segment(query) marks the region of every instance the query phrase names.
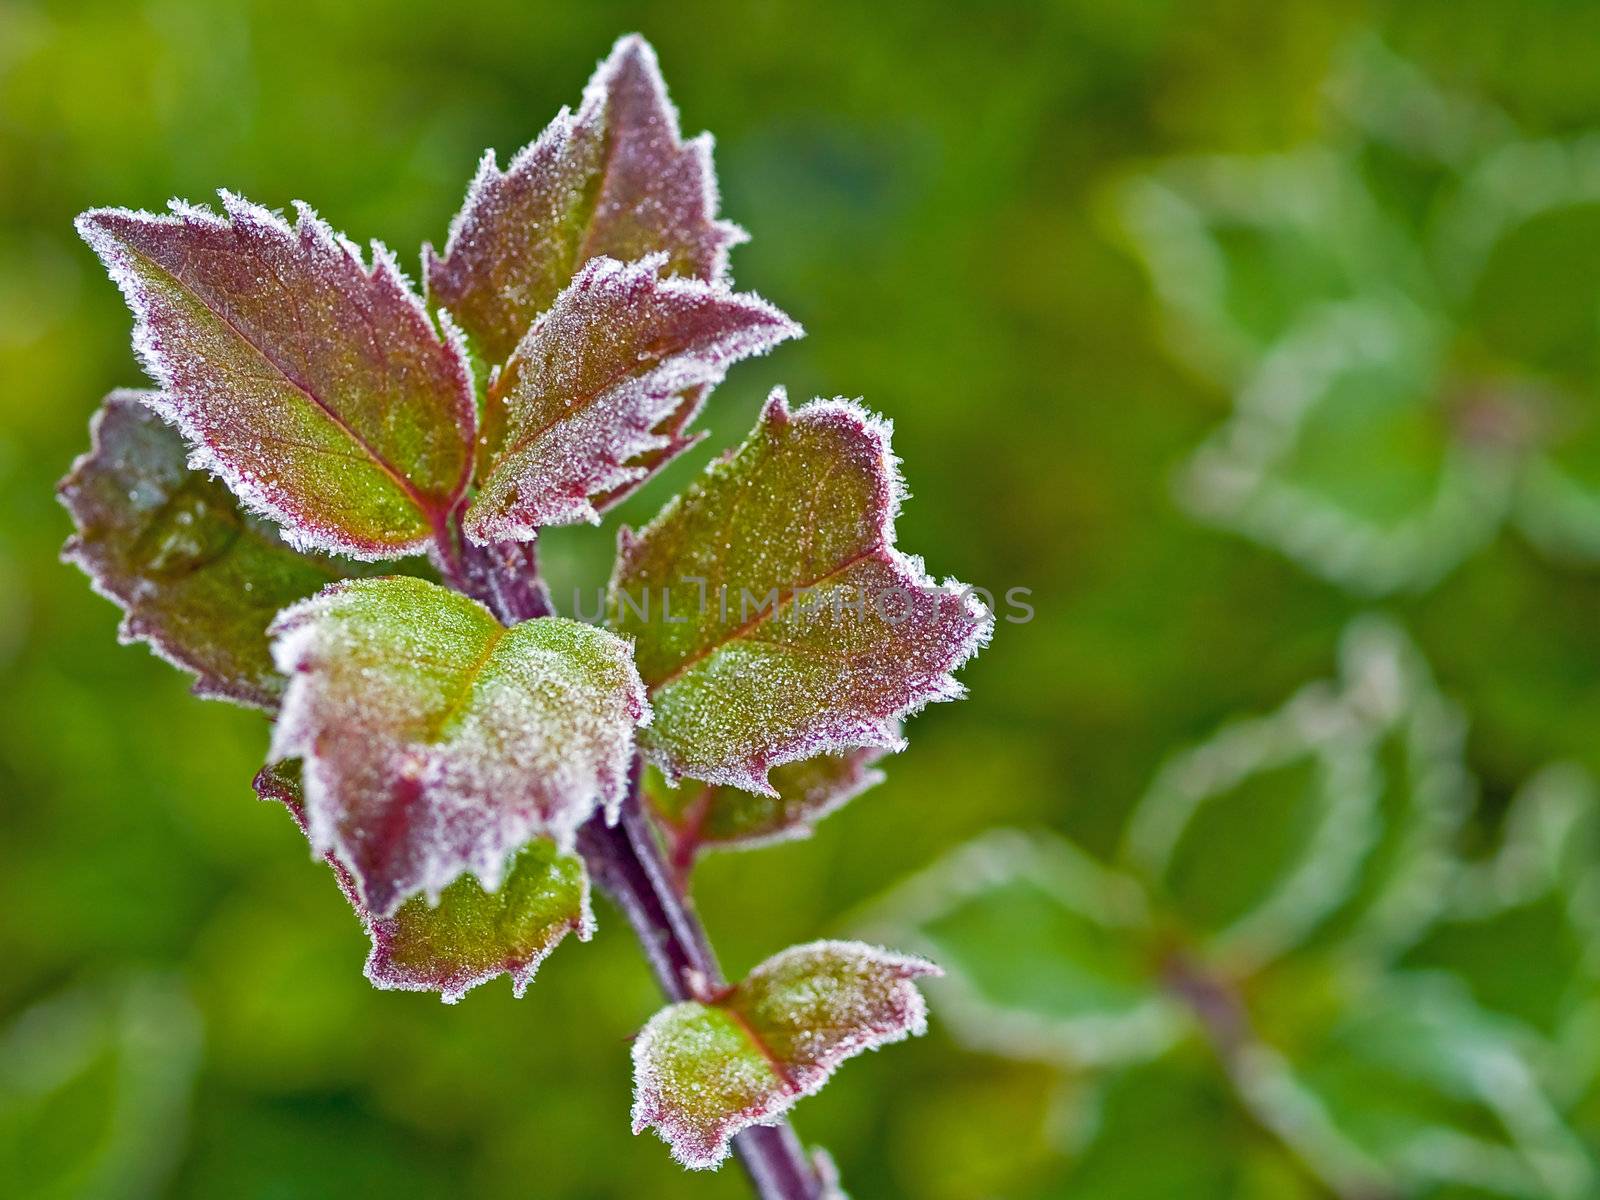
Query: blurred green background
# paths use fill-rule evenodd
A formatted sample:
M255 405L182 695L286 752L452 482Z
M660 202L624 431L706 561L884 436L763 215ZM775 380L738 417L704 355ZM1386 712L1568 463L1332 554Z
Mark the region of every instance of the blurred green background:
M1439 214L1472 186L1482 145L1577 143L1600 119L1600 7L1577 0L1407 0L1392 5L1261 0L952 4L261 3L155 0L53 5L0 0L0 1158L17 1196L343 1196L738 1197L741 1175L686 1176L654 1139L628 1136L628 1040L658 1004L635 946L607 907L594 943L562 946L520 1003L499 980L453 1007L367 985L359 925L284 814L249 791L269 730L259 715L188 697L185 679L140 648L115 645L116 612L55 556L70 524L52 496L106 390L141 383L122 302L69 224L84 207L204 200L220 185L276 207L302 197L354 239L382 238L414 273L419 242L439 242L484 146L509 154L570 103L617 34L638 29L655 43L687 131L713 130L726 214L752 231L733 273L804 322L809 337L734 371L701 420L712 438L596 530L556 531L544 551L559 602L604 578L617 521L639 522L751 424L765 391L858 396L893 419L912 494L899 534L932 568L995 589L1031 587L1036 620L999 626L993 646L963 673L972 697L917 717L885 783L825 823L812 841L707 860L697 876L701 910L732 974L792 942L853 932L882 891L996 824L1053 830L1106 857L1161 763L1239 714L1270 712L1306 682L1335 676L1341 631L1376 601L1404 628L1470 726L1459 754L1475 804L1456 837L1462 855L1490 854L1514 792L1551 761L1600 772L1600 577L1591 518L1600 187L1577 166L1501 172L1554 193L1552 225L1494 237L1477 285L1455 286ZM1332 1196L1327 1179L1299 1165L1240 1168L1272 1134L1239 1113L1201 1043L1179 1050L1176 1081L964 1048L937 1004L931 1036L855 1062L795 1116L804 1138L829 1147L857 1198ZM1400 382L1335 390L1324 439L1269 467L1320 498L1298 525L1233 509L1197 522L1181 480L1290 326L1345 248L1362 267L1329 287L1423 313L1429 334L1401 344ZM1147 273L1153 234L1129 219L1129 191L1196 153L1256 158L1320 146L1393 220L1307 223L1298 250L1252 233L1215 239L1231 283L1212 313L1168 293L1217 269L1205 256ZM1398 522L1461 460L1473 498L1395 549L1324 546L1328 515ZM1468 99L1461 124L1376 86L1333 106L1329 90L1357 45ZM1246 814L1218 835L1197 893L1226 892L1260 855L1261 824ZM1120 1113L1129 1159L1196 1164L1197 1175L1156 1179L1094 1159L1086 1125ZM1485 969L1514 995L1553 960L1530 934ZM1555 1104L1579 1141L1600 1139L1600 1103L1579 1083ZM1048 986L1053 969L1024 921L1004 968ZM1258 337L1227 363L1182 350L1220 337L1210 318ZM1548 401L1466 404L1507 378ZM1554 984L1568 1008L1594 996L1588 975ZM1272 985L1304 1000L1318 985L1293 976ZM1299 221L1289 199L1257 223ZM1521 1194L1420 1187L1429 1196Z

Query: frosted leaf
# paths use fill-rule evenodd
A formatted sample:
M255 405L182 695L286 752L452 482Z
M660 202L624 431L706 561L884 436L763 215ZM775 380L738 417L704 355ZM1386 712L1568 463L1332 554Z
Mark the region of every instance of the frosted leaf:
M500 888L487 892L473 875L462 875L442 891L435 906L425 896L411 896L390 917L377 918L361 900L352 875L332 852L323 855L373 943L364 973L379 989L439 992L444 1003L455 1003L469 990L502 974L510 974L515 995L521 998L543 960L570 933L587 942L594 928L587 875L580 858L560 852L551 838L536 837L512 857ZM300 762L288 761L263 768L254 784L261 798L282 801L304 832L305 824Z
M1335 945L1378 959L1390 959L1411 944L1438 916L1448 900L1450 881L1461 871L1456 842L1474 803L1475 783L1465 761L1466 718L1457 705L1439 692L1425 659L1401 628L1387 619L1368 615L1349 624L1340 642L1340 684L1342 704L1361 719L1369 736L1368 751L1378 786L1370 842L1344 899L1313 934L1311 946Z
M1551 274L1594 278L1594 204L1600 193L1600 138L1532 139L1487 104L1446 91L1367 35L1347 46L1324 90L1330 101L1323 138L1285 155L1178 158L1128 182L1120 190L1122 220L1151 277L1163 329L1177 357L1235 394L1235 413L1189 460L1180 477L1180 497L1194 515L1268 546L1349 591L1371 596L1427 590L1511 522L1557 557L1600 558L1600 485L1586 412L1596 366L1592 290L1548 288Z
M1159 978L1163 948L1159 922L1139 881L1101 864L1073 845L1051 834L995 830L953 851L876 902L856 926L869 937L890 939L939 962L948 976L929 987L930 998L960 1042L980 1051L1075 1068L1129 1064L1156 1058L1170 1047L1190 1028L1187 1017Z
M761 795L727 786L686 782L674 787L652 768L646 775L642 789L651 814L667 839L670 859L681 872L687 872L700 852L712 849L752 847L810 835L816 823L883 779L883 773L872 766L888 752L884 747L853 748L775 767L768 778L777 795Z
M565 111L502 172L492 151L484 156L460 214L453 220L443 256L423 249L430 300L449 309L487 362L505 362L538 315L547 310L585 262L598 255L626 261L663 251L669 272L719 283L726 278L728 248L744 239L743 230L716 217L718 201L709 134L684 142L652 48L640 36L622 37L588 84L576 115Z
M1286 154L1249 157L1219 155L1176 159L1124 183L1117 194L1121 222L1151 281L1169 350L1198 374L1224 387L1236 386L1273 344L1319 307L1392 291L1426 294L1428 283L1419 249L1387 220L1347 155L1317 144Z
M352 563L291 550L269 524L245 512L223 485L186 467L184 444L179 434L149 410L150 392L118 391L111 394L92 422L90 451L78 459L58 490L78 529L62 553L89 575L96 589L125 610L119 633L123 641L146 640L159 655L196 675L195 693L275 710L285 682L273 664L266 631L279 610L350 574Z
M608 598L608 623L636 641L635 654L657 718L640 744L670 778L684 776L772 797L769 768L850 747L900 746L896 720L930 702L963 694L951 673L988 641L993 616L953 579L936 585L918 561L894 548L894 519L903 495L887 424L848 400L816 401L791 414L781 390L773 393L751 438L635 535L624 530Z
M1440 262L1471 313L1474 334L1495 358L1520 364L1541 385L1543 444L1528 462L1516 496L1515 523L1534 544L1559 561L1600 561L1600 475L1596 471L1594 425L1587 419L1599 363L1591 330L1597 297L1594 281L1594 232L1600 207L1600 137L1588 131L1568 139L1541 138L1510 142L1484 158L1463 180L1459 195L1442 217L1440 240L1450 251ZM1583 283L1557 290L1548 285L1553 273Z
M590 497L610 492L637 479L642 469L631 462L637 455L663 450L676 435L655 432L678 417L685 393L697 393L719 381L731 364L799 333L798 327L763 300L695 280L660 276L665 257L658 255L628 265L605 257L590 261L529 331L490 388L484 406L478 493L466 514L464 529L476 543L532 538L539 526L599 519Z
M1322 86L1327 101L1321 138L1285 154L1181 156L1126 181L1117 192L1122 224L1150 276L1166 335L1175 355L1217 383L1234 387L1275 343L1323 306L1401 297L1435 310L1450 301L1448 275L1474 271L1481 260L1473 239L1450 228L1461 179L1516 131L1506 116L1471 97L1446 92L1371 35L1360 35L1334 56L1335 67ZM1436 243L1429 215L1442 208L1446 218ZM1525 173L1510 191L1519 196L1531 192Z
M435 900L460 874L471 871L491 893L499 887L512 854L536 835L549 836L566 851L577 828L599 804L618 805L625 791L633 727L648 718L648 708L625 642L601 630L562 618L542 618L505 628L478 602L424 581L397 577L339 584L285 612L273 627L275 660L291 679L273 737L270 761L303 757L308 833L318 853L332 852L349 867L364 903L382 917L419 890Z
M859 1053L926 1032L925 1004L912 979L940 973L932 963L854 942L824 941L791 948L758 965L745 980L718 997L673 1004L655 1015L633 1044L635 1091L632 1119L635 1134L653 1126L682 1164L693 1169L715 1168L726 1158L731 1138L747 1126L774 1122L799 1099L818 1091L841 1062Z
M440 527L470 478L474 425L473 391L463 352L454 339L441 338L387 250L374 242L372 265L307 207L299 204L294 227L270 211L223 191L223 216L175 201L172 216L99 208L77 218L79 232L104 261L136 316L135 343L146 368L161 388L151 405L182 431L191 446L191 464L219 475L248 507L282 522L292 543L373 560L420 551Z

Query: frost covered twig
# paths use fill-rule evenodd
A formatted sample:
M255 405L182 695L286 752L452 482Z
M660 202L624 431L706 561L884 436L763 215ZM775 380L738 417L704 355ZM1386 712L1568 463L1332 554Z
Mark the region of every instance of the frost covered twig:
M713 386L738 362L799 334L801 330L767 301L735 291L726 250L744 237L718 216L708 139L683 140L651 50L638 38L622 38L573 113L564 111L504 172L486 157L442 254L424 253L425 299L402 274L394 255L375 243L369 256L299 204L294 221L226 192L221 213L177 202L170 216L103 208L83 215L79 230L119 284L136 318L135 344L159 391L113 393L93 427L93 444L60 488L78 527L66 553L127 613L122 630L197 675L196 691L260 707L276 717L262 797L283 801L356 910L373 942L367 976L380 988L436 991L448 1003L500 973L520 996L544 958L569 934L592 936L592 878L624 911L669 1002L634 1044L634 1133L654 1127L686 1168L711 1169L736 1152L763 1200L821 1200L838 1194L831 1166L809 1160L783 1115L846 1059L925 1029L925 1008L915 980L938 971L930 962L848 942L818 942L780 952L729 984L686 894L688 869L699 847L749 845L798 834L878 778L870 763L902 745L901 719L962 692L952 673L988 639L993 617L952 580L938 583L895 544L894 520L904 496L886 422L851 401L817 401L791 411L780 388L746 443L637 534L623 530L606 614L599 625L556 616L536 565L539 530L549 525L593 521L700 436L688 429ZM687 613L683 589L713 578L743 597L764 596L753 615L702 602L694 615L652 622L618 595L646 590ZM675 783L682 776L712 786L690 829L675 830L671 800L642 804L646 757ZM676 839L675 869L665 862L655 828ZM809 602L804 625L779 610ZM409 558L401 575L369 564Z

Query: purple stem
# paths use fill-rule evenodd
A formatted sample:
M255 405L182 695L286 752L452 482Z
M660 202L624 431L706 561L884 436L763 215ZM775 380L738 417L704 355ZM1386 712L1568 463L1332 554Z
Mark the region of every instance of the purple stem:
M662 992L672 1003L699 998L726 985L719 963L683 886L664 859L640 802L641 761L636 752L631 765L628 793L616 825L608 825L599 811L578 830L578 849L595 883L608 894L632 926ZM454 586L486 604L502 622L509 624L552 614L548 593L538 576L534 544L507 543L485 548L473 546L462 537L454 555L440 553L441 563ZM748 1128L734 1138L733 1148L761 1200L825 1200L823 1183L788 1121Z
M643 813L639 796L640 760L635 755L628 794L618 824L609 827L599 812L579 830L578 849L597 884L607 893L632 925L662 992L673 1002L699 998L726 985L721 968L689 900L677 885ZM785 1121L774 1125L749 1127L734 1138L733 1147L761 1200L823 1200L823 1186L791 1126Z

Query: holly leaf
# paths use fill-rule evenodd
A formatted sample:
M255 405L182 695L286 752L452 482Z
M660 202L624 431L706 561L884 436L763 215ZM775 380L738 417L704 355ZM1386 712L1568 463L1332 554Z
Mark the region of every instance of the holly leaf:
M628 265L605 257L590 261L531 328L489 390L484 406L478 491L463 523L469 537L480 543L532 538L540 526L600 519L591 499L638 481L647 470L631 460L666 450L680 435L656 430L677 420L684 393L699 393L720 381L731 364L799 334L799 328L771 306L753 296L735 294L723 285L660 275L666 256L657 254Z
M667 835L671 859L685 871L704 850L752 847L810 835L816 823L883 779L883 773L871 766L888 752L881 746L849 749L775 767L768 778L778 794L769 796L713 784L672 786L653 768L645 774L644 795L658 827Z
M716 283L726 279L728 248L746 239L742 229L715 216L718 202L709 134L682 141L677 112L668 98L653 49L641 37L622 37L588 84L576 114L564 110L541 135L500 171L493 150L484 155L461 212L453 220L443 256L424 247L424 267L431 301L450 310L486 362L503 364L532 325L589 259L602 255L627 262L663 251L668 272Z
M470 478L475 417L473 391L464 354L455 338L441 338L387 250L374 242L372 264L303 204L293 226L261 207L223 191L223 216L175 201L171 217L107 208L80 215L77 229L104 262L136 316L135 343L146 368L161 389L151 406L180 429L191 446L191 465L218 474L248 508L280 521L292 546L337 551L368 560L420 552L444 523Z
M124 390L111 393L91 424L92 449L78 459L58 490L77 527L62 556L87 572L96 589L125 610L119 632L122 641L144 640L162 657L197 676L193 691L273 711L286 683L272 662L266 630L279 610L352 573L349 562L293 551L270 524L246 512L222 484L187 467L182 437L150 410L151 393Z
M550 838L536 837L511 858L500 887L488 892L472 874L462 875L442 890L436 904L419 894L407 899L388 917L378 917L363 903L351 873L332 852L323 855L371 939L372 949L365 966L366 977L381 990L437 991L445 1003L457 1003L471 988L505 973L511 976L514 994L520 999L544 959L570 933L587 942L594 929L587 875L579 858L562 852ZM255 788L259 796L284 803L304 833L307 829L300 761L292 760L265 767L256 777Z
M634 726L648 719L648 708L625 642L602 630L563 618L542 618L505 628L478 602L425 581L396 577L341 583L286 611L273 627L275 661L291 678L273 737L270 761L303 757L308 828L314 850L334 853L350 870L363 903L378 916L388 916L411 894L424 891L432 902L463 872L473 872L487 892L499 889L514 853L537 835L548 836L566 851L577 828L599 804L620 805L626 786Z
M1189 1024L1180 1008L1162 992L1161 948L1146 896L1137 882L1100 864L1069 843L1049 835L998 829L960 848L897 887L874 907L862 927L939 961L948 975L930 987L930 994L960 1042L985 1052L1076 1067L1137 1062L1155 1057L1171 1046Z
M929 702L962 695L951 673L988 641L993 616L953 579L936 585L918 561L894 548L894 519L903 495L885 424L848 400L816 401L791 414L781 389L772 394L753 436L635 535L624 529L608 596L608 624L635 641L635 654L657 717L641 744L670 780L684 776L768 796L779 794L767 777L769 768L850 747L899 746L895 721Z
M745 980L715 997L678 1003L657 1013L634 1042L634 1133L654 1127L682 1164L695 1170L715 1167L726 1158L731 1137L750 1125L774 1122L799 1099L818 1091L841 1062L861 1052L926 1032L925 1004L912 979L940 973L933 964L854 942L823 941L788 949L756 967Z

